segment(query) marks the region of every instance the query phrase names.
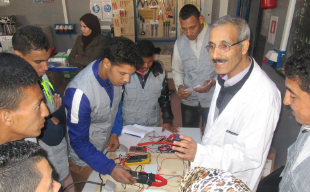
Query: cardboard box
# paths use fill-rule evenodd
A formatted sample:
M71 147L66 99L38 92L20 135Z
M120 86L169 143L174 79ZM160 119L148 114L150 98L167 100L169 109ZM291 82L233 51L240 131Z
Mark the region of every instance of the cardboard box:
M59 88L62 84L62 80L61 76L59 72L53 72L47 71L46 74L48 77L50 82L59 90Z
M276 155L276 151L272 146L269 151L269 154L268 154L266 162L262 172L262 176L261 179L265 178L268 175L274 171L274 163Z
M155 55L154 61L155 60L160 61L160 62L165 70L167 71L171 71L172 62L172 58L171 55Z
M175 91L176 90L175 85L173 79L167 79L168 83L169 90L171 90Z
M69 55L65 52L60 52L53 57L55 58L65 58L66 60L67 61L68 61L68 57Z
M176 90L175 85L173 79L172 72L170 71L166 71L166 76L168 84L169 90Z

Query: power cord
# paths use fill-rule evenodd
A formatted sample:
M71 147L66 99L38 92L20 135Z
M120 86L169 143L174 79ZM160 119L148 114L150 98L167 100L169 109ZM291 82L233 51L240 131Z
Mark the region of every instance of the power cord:
M89 183L98 185L103 186L105 186L105 184L95 182L89 181L76 181L78 182L74 182L70 184L61 191L64 192L70 187L70 186L81 183Z
M99 177L101 181L100 190L100 192L102 191L103 181L103 180L100 173L99 172Z

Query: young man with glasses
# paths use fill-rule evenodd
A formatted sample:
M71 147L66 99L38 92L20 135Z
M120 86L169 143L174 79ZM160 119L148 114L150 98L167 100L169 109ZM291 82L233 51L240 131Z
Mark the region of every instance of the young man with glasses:
M279 91L275 85L258 65L253 58L249 57L247 53L249 46L250 30L248 25L245 20L232 16L227 15L216 21L211 27L209 39L209 45L206 47L211 57L216 71L219 75L217 79L216 88L212 100L205 132L201 144L197 144L189 137L182 135L180 136L181 142L173 143L181 147L173 146L173 150L183 152L184 154L176 152L177 156L183 159L192 161L191 168L200 166L210 168L216 168L230 172L243 181L252 191L256 191L257 186L267 157L275 129L278 121L281 105L281 96Z
M179 14L183 34L177 40L174 46L174 51L172 61L172 70L174 82L179 96L182 100L181 103L182 119L183 127L199 127L200 118L202 115L202 133L206 122L212 97L214 90L216 73L209 55L205 48L208 43L210 28L204 21L204 17L200 13L196 6L189 4L182 7ZM204 85L204 88L195 88L192 92L184 91L188 88L192 88L199 85Z

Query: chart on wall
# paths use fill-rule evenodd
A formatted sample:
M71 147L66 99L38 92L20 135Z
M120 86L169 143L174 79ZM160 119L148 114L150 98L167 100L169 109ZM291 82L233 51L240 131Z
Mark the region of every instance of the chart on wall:
M95 15L102 21L111 21L113 17L112 8L112 1L110 0L91 0L89 1L90 5L90 9L91 13Z
M0 6L9 6L10 5L10 1L8 0L0 0Z
M304 48L310 49L310 32L309 34L310 28L310 0L297 0L296 3L293 18L288 41L286 53L286 59L290 56L295 52L301 49L306 49Z

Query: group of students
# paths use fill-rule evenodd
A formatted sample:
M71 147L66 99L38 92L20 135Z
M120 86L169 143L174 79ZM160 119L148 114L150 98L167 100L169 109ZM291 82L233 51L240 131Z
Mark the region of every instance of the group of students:
M106 157L103 151L115 151L119 145L119 139L123 125L134 124L149 126L159 126L159 106L162 110L163 128L173 132L178 132L178 128L173 126L169 92L164 70L160 63L153 61L153 55L158 51L150 41L144 40L136 44L125 37L115 37L104 41L100 57L81 67L79 72L68 85L63 97L49 81L45 73L50 52L48 40L40 29L32 26L25 26L18 29L12 39L14 54L0 53L0 191L41 191L57 191L60 186L52 177L66 186L73 181L86 181L93 170L103 174L110 174L118 183L133 184L136 180L126 171L130 168L123 165L116 165L113 160ZM248 53L250 33L249 25L243 19L227 15L217 20L210 26L204 23L203 17L194 5L184 5L179 14L183 34L175 43L172 64L173 76L179 96L182 100L182 122L188 127L198 127L201 115L206 125L201 144L197 144L192 138L181 134L181 142L174 141L173 149L179 158L191 161L191 168L202 167L220 169L231 173L240 179L253 191L275 190L286 191L305 191L309 189L309 169L307 165L309 158L308 142L310 118L309 84L310 80L310 50L302 50L291 56L285 64L286 84L287 90L284 100L284 105L290 105L297 121L303 125L297 140L289 149L287 162L283 172L278 170L268 182L263 182L258 186L279 117L281 106L281 95L276 86ZM81 50L85 51L95 38L102 39L95 33L91 40L87 38L95 30L88 28L90 24L81 17L81 26L85 31L81 37ZM186 88L204 85L193 92L185 92ZM75 191L82 191L84 183L75 185ZM33 177L25 177L20 172L38 174ZM35 137L37 144L22 139ZM76 54L75 58L79 60L82 55ZM57 173L52 175L52 169Z
M31 140L39 144L46 153L45 157L53 168L53 178L58 181L65 187L73 181L83 181L87 180L93 169L103 174L109 174L117 181L127 184L132 184L136 181L127 171L127 167L115 164L113 160L109 159L102 153L105 148L109 151L115 151L119 145L118 137L121 133L123 124L131 124L133 120L142 125L147 125L159 126L159 104L162 109L164 121L163 129L173 130L172 121L173 116L171 110L168 88L164 70L158 62L153 62L153 55L156 49L150 41L142 41L137 45L129 39L122 37L115 37L105 43L102 58L92 62L79 72L77 76L67 86L64 98L52 84L45 73L48 68L47 61L50 55L49 43L47 38L39 28L32 26L25 26L18 29L13 37L14 54L1 53L2 63L2 86L1 95L3 96L1 109L5 118L9 118L9 112L20 114L24 118L16 118L14 123L3 123L1 129L0 144L3 144L1 150L1 165L4 170L13 170L7 165L24 162L37 156L32 154L32 148L36 146L27 142L14 142L21 140ZM139 100L144 101L143 105L144 111L133 110L137 106L130 95L130 82L134 83L134 76L144 90L145 94L139 95ZM22 154L21 159L8 155L8 150L17 155L22 150L29 150L29 154ZM127 118L123 123L123 114L143 116L140 120ZM84 184L77 184L74 191L82 191ZM14 187L10 186L10 190L14 191L23 187L18 185ZM25 84L22 79L31 77L32 81ZM8 189L0 184L0 191ZM39 161L35 161L32 167L38 166ZM129 86L124 93L123 100L123 91L125 86ZM153 97L153 102L149 102L148 97ZM11 109L10 104L15 102L15 106ZM0 180L6 176L3 171ZM28 70L24 70L24 65L28 66ZM15 97L9 92L15 92ZM12 61L16 65L11 65ZM126 110L130 110L129 114Z

